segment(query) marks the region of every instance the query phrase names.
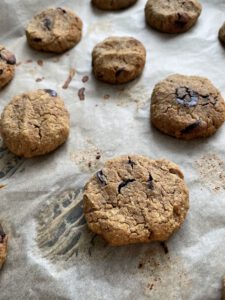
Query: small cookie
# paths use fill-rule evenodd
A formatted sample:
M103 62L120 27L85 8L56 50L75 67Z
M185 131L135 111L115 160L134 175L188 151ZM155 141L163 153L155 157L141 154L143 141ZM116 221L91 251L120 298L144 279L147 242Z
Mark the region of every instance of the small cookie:
M219 39L224 46L225 46L225 21L219 31L218 38L219 36Z
M69 114L65 107L62 99L58 97L56 92L52 90L39 90L24 94L14 97L10 103L5 108L2 114L1 121L1 132L5 143L9 150L19 156L28 158L46 154L54 150L66 141L69 134Z
M191 28L196 22L201 13L202 7L198 0L154 0L148 0L146 4L145 10L146 22L153 28L159 31L167 33L180 33L185 32Z
M84 212L89 228L94 232L103 236L107 242L113 245L122 245L136 243L145 243L153 241L163 241L168 239L181 225L184 221L189 207L189 200L188 191L184 181L182 173L177 165L167 160L153 160L147 157L136 155L118 157L106 162L102 169L93 176L86 185L84 189Z
M27 40L30 46L35 49L41 51L60 53L64 52L69 49L73 47L80 41L82 34L82 22L80 18L74 13L70 10L66 8L49 8L34 16L26 28L26 32Z
M4 231L2 227L0 223L0 269L1 269L6 259L7 255L7 246L8 238Z
M10 82L14 76L15 72L16 60L15 56L3 46L1 44L0 46L0 89L2 88Z
M92 0L92 4L98 8L104 10L117 10L124 9L129 7L138 1L136 0Z
M143 70L145 64L146 58L146 50L141 42L131 37L109 37L102 42L96 45L94 49L93 48L92 59L93 71L96 78L104 82L114 84L119 84L126 83L133 80L141 74Z
M154 126L164 133L175 137L188 140L197 138L210 136L221 126L225 119L225 103L220 93L207 78L195 76L185 76L176 74L168 77L156 85L153 91L151 99L151 120Z

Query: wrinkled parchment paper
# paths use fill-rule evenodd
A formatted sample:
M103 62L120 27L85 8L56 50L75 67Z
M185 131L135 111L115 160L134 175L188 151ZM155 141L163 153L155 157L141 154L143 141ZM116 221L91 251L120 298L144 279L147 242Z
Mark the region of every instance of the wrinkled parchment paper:
M136 5L125 11L113 13L102 12L92 8L87 0L60 1L32 0L2 0L0 12L0 30L1 42L16 54L18 64L15 79L0 94L0 111L14 95L34 89L43 88L55 89L62 96L71 115L71 133L68 142L52 154L43 157L27 160L18 158L8 152L0 140L0 221L9 236L9 250L7 262L0 274L0 299L108 299L165 299L216 300L221 298L222 278L225 273L224 255L225 251L225 126L219 130L217 134L208 139L185 142L168 137L160 133L149 125L150 96L155 83L172 73L207 76L225 95L225 51L217 40L218 29L225 20L224 13L225 5L223 0L202 0L203 12L196 26L187 33L179 35L167 35L156 32L145 26L144 13L145 0L139 0ZM185 179L190 190L190 210L183 227L164 245L157 243L114 248L106 245L104 241L87 230L82 213L82 188L90 176L101 167L105 160L114 156L129 153L138 153L157 158L167 158L180 165L185 175ZM142 77L127 85L115 87L96 82L91 73L91 52L94 45L110 35L132 35L143 42L147 50L147 63ZM24 28L30 18L37 12L49 6L64 6L70 7L77 12L84 22L83 38L77 47L60 56L35 52L27 46L24 34ZM62 88L69 74L73 74L75 69L75 74L68 88Z

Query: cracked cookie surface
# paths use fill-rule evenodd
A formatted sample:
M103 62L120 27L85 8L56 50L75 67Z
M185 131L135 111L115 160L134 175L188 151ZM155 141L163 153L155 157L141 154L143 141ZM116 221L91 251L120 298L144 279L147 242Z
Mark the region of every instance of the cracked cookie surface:
M14 55L14 54L9 51L2 45L0 45L0 89L1 89L9 83L12 79L13 78L15 73L16 59Z
M3 229L0 223L0 269L1 269L6 259L8 250L7 249L8 238Z
M24 94L14 97L10 103L5 108L2 114L1 121L1 132L5 143L9 150L19 156L26 157L27 158L46 154L54 150L66 141L69 134L69 114L65 107L62 99L58 97L56 92L52 90L39 90Z
M102 169L95 174L85 186L83 198L84 202L84 212L89 228L94 232L103 236L106 241L113 245L122 245L136 243L145 243L153 241L163 241L168 239L182 224L186 216L189 206L189 200L188 191L184 181L182 173L177 165L167 160L153 160L147 157L136 155L118 157L106 162Z
M82 21L75 13L70 10L66 8L50 8L45 10L33 17L26 29L27 40L30 46L35 49L41 51L60 53L64 52L69 49L73 47L80 41L82 34Z
M143 70L145 64L146 58L146 50L141 42L131 37L109 37L102 42L96 45L93 51L92 55L92 59L93 71L96 78L104 82L115 84L119 84L126 83L133 80L141 74Z
M201 13L202 7L198 0L161 0L148 0L146 4L145 10L146 22L153 28L159 31L167 33L180 33L185 32L191 28L196 22Z
M219 31L218 36L219 39L223 45L224 47L225 45L225 22L224 22Z
M124 9L132 5L138 1L136 0L92 0L92 4L98 8L104 10L117 10Z
M210 136L222 125L225 119L225 103L220 93L207 78L195 76L185 76L176 74L168 77L156 85L153 91L151 99L151 120L153 125L158 129L164 133L175 137L187 140L197 138Z

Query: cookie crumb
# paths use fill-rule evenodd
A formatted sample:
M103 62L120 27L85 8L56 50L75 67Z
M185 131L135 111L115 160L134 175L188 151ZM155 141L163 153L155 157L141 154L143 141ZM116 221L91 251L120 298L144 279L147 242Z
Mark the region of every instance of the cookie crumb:
M29 59L24 62L26 63L32 63L34 61L31 59Z
M34 81L39 82L40 82L44 80L46 78L44 77L40 77L42 78L38 78Z
M92 165L90 161L88 164L89 169L90 168L91 168Z
M138 267L139 269L143 268L143 263L139 263Z
M39 59L38 61L37 59L37 63L39 66L43 66L44 63L43 60Z
M80 101L84 101L85 99L85 88L81 88L80 90L79 88L78 94Z
M85 83L89 80L89 76L85 75L84 77L83 75L82 82Z
M63 89L67 89L69 86L76 72L74 68L71 68L69 72L69 75L62 87Z
M101 155L99 154L97 154L96 158L98 161L101 157Z

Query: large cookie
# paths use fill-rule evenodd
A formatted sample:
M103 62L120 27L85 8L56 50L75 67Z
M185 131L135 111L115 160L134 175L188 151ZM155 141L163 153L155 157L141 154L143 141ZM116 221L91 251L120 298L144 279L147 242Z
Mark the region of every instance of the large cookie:
M0 269L1 269L6 259L8 250L7 249L7 244L8 238L4 231L3 230L3 229L0 223Z
M138 1L136 0L92 0L92 4L96 6L98 8L104 10L117 10L124 9L132 5Z
M145 11L146 20L149 25L153 28L159 31L167 33L181 33L186 31L190 29L196 22L201 13L202 7L198 0L148 0L146 4Z
M70 10L66 8L62 8L50 8L45 10L33 17L26 29L27 40L30 46L36 50L50 52L61 53L73 47L80 41L82 33L82 22L80 18L74 13Z
M221 126L225 119L225 103L220 93L207 78L195 76L185 76L176 74L168 77L156 85L153 91L151 99L151 121L154 126L164 133L175 137L187 140L202 137L206 137L212 135Z
M135 243L144 243L154 241L162 241L166 240L180 227L184 220L189 207L189 200L188 191L184 181L182 173L177 165L167 160L153 160L147 157L135 155L123 156L107 161L101 170L94 175L85 186L83 199L84 201L84 212L89 228L94 232L103 236L107 242L113 245L121 245Z
M19 156L26 157L27 158L45 154L51 152L64 143L68 136L69 132L69 114L64 105L62 99L58 97L56 92L52 90L39 90L24 94L14 97L10 103L5 108L2 114L1 123L1 132L5 143L9 150Z
M145 64L146 58L146 50L141 42L131 37L109 37L102 42L96 45L93 51L92 55L92 59L93 71L96 78L104 82L115 84L119 84L126 83L133 80L141 74L143 70Z
M0 46L0 89L1 89L11 81L14 76L15 72L16 60L15 56L3 46L1 44Z

